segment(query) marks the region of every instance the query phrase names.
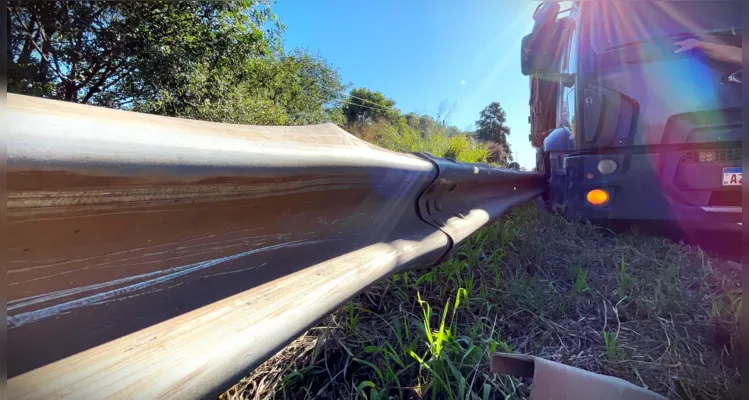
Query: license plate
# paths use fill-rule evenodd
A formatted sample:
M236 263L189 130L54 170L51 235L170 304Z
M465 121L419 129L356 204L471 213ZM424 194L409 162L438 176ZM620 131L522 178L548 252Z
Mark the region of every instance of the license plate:
M723 168L723 186L740 186L742 183L742 167L731 167L729 168Z

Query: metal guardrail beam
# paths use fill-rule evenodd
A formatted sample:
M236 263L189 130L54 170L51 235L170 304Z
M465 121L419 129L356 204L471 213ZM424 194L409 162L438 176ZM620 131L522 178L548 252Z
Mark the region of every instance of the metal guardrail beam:
M8 150L8 398L206 397L216 395L374 281L402 270L437 265L461 240L511 207L539 195L544 187L540 175L391 152L361 141L333 125L297 127L267 127L230 125L147 115L8 94Z

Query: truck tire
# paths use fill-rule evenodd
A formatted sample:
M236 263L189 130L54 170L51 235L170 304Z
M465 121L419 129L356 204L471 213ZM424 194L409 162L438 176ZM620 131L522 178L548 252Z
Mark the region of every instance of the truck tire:
M534 202L539 211L547 213L551 213L553 203L551 195L550 180L550 173L551 171L549 154L544 152L539 149L536 156L537 163L536 170L544 174L545 178L546 186L544 191Z
M536 149L536 171L539 172L545 172L544 165L544 155L542 150L540 149Z
M546 210L552 211L553 207L553 202L551 186L551 172L550 155L548 152L544 152L543 157L543 166L544 178L546 183L546 187L542 197L544 204Z

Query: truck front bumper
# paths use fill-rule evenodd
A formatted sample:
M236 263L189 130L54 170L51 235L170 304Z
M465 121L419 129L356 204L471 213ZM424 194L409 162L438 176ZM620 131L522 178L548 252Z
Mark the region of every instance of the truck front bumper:
M564 157L563 167L551 173L566 175L562 177L552 175L552 188L555 181L567 183L563 189L557 182L557 192L563 191L567 218L575 218L661 222L674 224L687 229L720 230L740 230L742 221L741 186L722 186L722 172L724 167L736 166L736 161L722 161L706 163L682 163L682 151L664 151L656 153L626 153L571 155ZM603 189L609 193L610 199L605 205L593 206L586 199L587 192L594 189ZM619 167L613 173L603 174L597 170L599 162L605 159L613 159Z

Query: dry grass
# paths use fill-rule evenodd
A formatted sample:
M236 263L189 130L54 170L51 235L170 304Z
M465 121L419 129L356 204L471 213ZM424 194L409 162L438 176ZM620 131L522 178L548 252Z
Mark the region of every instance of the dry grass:
M477 234L449 260L432 270L403 273L378 283L269 360L223 395L224 399L336 399L349 398L528 399L531 381L489 373L488 355L496 351L511 351L539 356L603 374L614 375L674 399L716 399L739 398L738 321L741 294L737 271L721 268L722 261L708 257L696 248L672 243L665 239L635 235L617 235L587 224L571 223L555 216L538 214L533 207L526 207Z

